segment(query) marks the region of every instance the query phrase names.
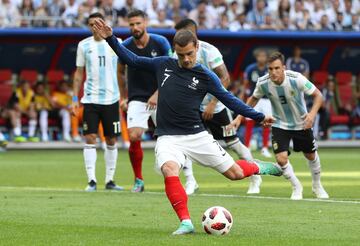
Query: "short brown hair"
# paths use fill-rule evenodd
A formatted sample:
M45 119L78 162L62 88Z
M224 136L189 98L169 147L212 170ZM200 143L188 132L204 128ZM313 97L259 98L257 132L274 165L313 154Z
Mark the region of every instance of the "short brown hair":
M285 62L285 58L284 55L280 52L276 51L276 52L271 53L268 58L267 62L270 63L276 60L280 60L284 66Z
M190 43L191 41L196 47L198 41L196 36L191 31L187 30L179 30L175 35L173 41L174 46L177 45L181 46L179 47L184 47Z
M147 15L144 11L137 9L135 9L131 11L127 14L127 18L129 19L135 17L141 17L145 19L147 16Z

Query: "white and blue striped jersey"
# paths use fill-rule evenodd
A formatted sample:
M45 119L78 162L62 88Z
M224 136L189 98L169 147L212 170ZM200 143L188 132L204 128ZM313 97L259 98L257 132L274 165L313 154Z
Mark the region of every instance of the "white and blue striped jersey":
M253 96L258 99L266 96L270 99L272 107L272 113L276 121L272 126L286 130L303 130L304 122L304 117L307 113L306 103L305 102L304 93L308 95L313 94L316 88L308 79L299 73L289 70L285 70L285 78L282 84L278 85L271 81L268 74L265 75L259 78L255 88Z
M214 46L206 42L199 40L199 48L197 52L197 63L199 63L203 65L207 68L212 71L213 70L224 63L222 56L222 55L218 49ZM204 98L200 106L200 112L204 112L207 105L209 104L213 97L214 96L208 93ZM215 106L214 113L218 113L222 111L225 107L219 100ZM175 52L173 56L173 57L177 59L177 56Z
M81 103L86 104L110 105L118 101L120 97L117 76L117 67L118 57L110 47L105 40L97 41L91 36L79 42L77 49L76 66L79 67L85 67L86 73L86 79L84 85L84 94L81 99ZM117 40L121 42L121 38Z

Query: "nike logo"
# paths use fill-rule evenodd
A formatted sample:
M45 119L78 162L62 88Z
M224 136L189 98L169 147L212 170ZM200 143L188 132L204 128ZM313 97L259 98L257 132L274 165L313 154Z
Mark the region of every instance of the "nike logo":
M182 202L183 201L179 201L177 202L173 204L172 203L173 207L174 207Z
M165 68L165 72L172 72L174 71L167 68Z

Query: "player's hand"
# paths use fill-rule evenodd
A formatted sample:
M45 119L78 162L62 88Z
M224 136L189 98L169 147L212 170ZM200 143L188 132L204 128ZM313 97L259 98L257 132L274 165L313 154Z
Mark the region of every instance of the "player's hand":
M241 124L242 118L241 114L240 116L239 114L230 124L226 126L226 130L228 131L232 129L233 129L237 130Z
M307 114L302 117L304 120L304 130L312 128L314 123L315 116L314 116L311 114Z
M120 105L119 105L121 110L124 112L127 112L128 106L128 99L124 99L120 101Z
M150 111L153 110L155 110L157 106L158 96L157 90L148 100L147 102L146 109Z
M263 127L270 127L274 122L275 124L276 119L272 116L270 115L266 115L264 119L261 123Z
M211 120L213 118L214 112L216 105L216 103L214 103L210 102L206 107L204 112L202 113L202 117L204 120L205 121Z
M111 27L105 23L105 21L99 18L97 18L95 19L95 23L93 27L93 28L95 32L96 33L104 39L106 39L108 37L112 36L112 34L113 32Z
M70 107L70 111L72 116L77 116L78 114L79 106L79 102L77 101L75 102L73 101Z

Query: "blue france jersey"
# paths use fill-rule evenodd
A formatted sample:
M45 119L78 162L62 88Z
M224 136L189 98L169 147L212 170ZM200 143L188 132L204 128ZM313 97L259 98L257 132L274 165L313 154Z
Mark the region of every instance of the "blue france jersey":
M267 71L267 69L266 67L263 69L262 70L258 68L257 63L253 63L249 65L245 68L244 75L243 74L244 80L249 80L249 87L246 91L246 95L249 97L252 95L256 86L258 79L259 78L265 75Z
M299 61L295 61L295 59L291 57L287 59L286 63L286 67L289 71L290 70L301 73L301 74L308 73L309 73L310 68L309 67L309 63L305 60L302 58L299 59Z
M124 63L131 66L148 70L154 72L157 78L159 94L157 112L157 123L156 134L160 136L163 135L182 135L195 134L205 130L200 117L199 111L199 107L206 93L210 93L236 113L249 117L257 121L262 121L265 116L242 102L223 87L218 77L211 71L201 65L197 65L191 69L187 69L179 67L177 59L166 57L149 58L137 56L118 42L114 36L105 39Z
M95 41L94 37L92 36L79 42L77 49L76 66L79 67L85 67L86 73L86 79L84 85L84 94L81 100L81 103L88 104L87 103L103 105L109 105L114 103L119 100L120 96L117 77L117 63L118 59L114 51L110 48L105 40L99 41Z
M128 98L128 101L137 100L135 101L147 102L148 100L153 94L157 89L157 83L156 78L154 73L146 70L133 67L127 67ZM151 58L161 56L171 56L172 52L171 47L167 39L161 35L153 34L149 34L150 38L147 44L144 48L138 48L135 43L133 37L126 39L122 44L131 51L137 55ZM121 62L121 59L118 60Z

